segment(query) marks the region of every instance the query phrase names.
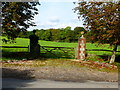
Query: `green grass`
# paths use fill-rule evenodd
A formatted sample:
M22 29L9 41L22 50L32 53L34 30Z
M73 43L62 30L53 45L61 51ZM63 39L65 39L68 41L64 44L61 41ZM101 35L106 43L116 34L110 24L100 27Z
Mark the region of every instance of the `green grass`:
M50 46L63 47L77 47L77 43L71 43L61 42L57 42L49 41L39 40L39 44L42 46ZM29 44L29 39L23 38L17 38L16 41L16 43L8 43L10 42L6 43L8 44L2 43L0 45L5 46L28 46ZM107 44L97 46L97 44L95 44L87 43L86 46L87 49L104 49L111 50L113 49L108 47L110 46ZM120 50L120 45L118 48L119 52Z
M59 42L55 42L49 41L39 40L39 44L42 46L46 46L61 47L77 47L77 43L73 43ZM16 43L8 43L10 42L6 43L8 44L2 43L0 45L5 46L28 46L29 44L29 39L23 38L17 38L16 41ZM87 43L86 45L86 49L100 49L111 50L113 49L108 47L110 46L107 44L97 46L97 44L95 44ZM24 48L2 48L3 53L8 54L8 52L28 52L28 49ZM104 56L111 56L112 54L112 52L104 51L87 51L87 53L92 54ZM49 57L54 58L55 56L54 55L50 55L48 52L45 56L51 58ZM61 56L64 54L61 52L55 51L53 52L59 54L59 56ZM65 56L69 58L72 57L68 54L69 55L66 54ZM120 51L120 45L118 48L118 51ZM116 52L118 53L115 54L120 55L120 53ZM6 58L3 57L2 59L4 60ZM6 37L1 37L4 38ZM73 53L75 53L74 51ZM74 58L73 56L72 58Z

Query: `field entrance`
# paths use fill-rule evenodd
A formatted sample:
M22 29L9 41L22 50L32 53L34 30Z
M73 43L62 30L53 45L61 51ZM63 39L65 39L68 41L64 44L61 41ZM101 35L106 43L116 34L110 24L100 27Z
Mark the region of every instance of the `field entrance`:
M40 56L44 58L60 58L75 59L75 49L73 48L76 48L78 43L76 43L56 42L49 41L39 40L39 43L41 47L41 52ZM25 38L17 38L16 41L16 43L7 43L7 44L2 42L2 44L0 46L3 46L1 47L2 53L2 60L19 60L26 59L30 57L28 49L29 43L29 39ZM86 46L87 59L92 60L99 60L97 59L101 60L102 59L107 60L111 57L113 48L109 48L109 46L110 45L106 44L102 46L100 45L101 46L96 46L96 44L87 43ZM116 54L116 58L119 59L120 53L120 47L118 47Z
M39 59L40 57L47 58L69 58L70 59L75 58L75 52L74 48L66 47L57 47L45 46L41 46L40 48L40 52ZM29 53L29 47L15 46L1 46L2 50L2 55L4 60L4 56L5 58L16 59L27 59L32 58Z

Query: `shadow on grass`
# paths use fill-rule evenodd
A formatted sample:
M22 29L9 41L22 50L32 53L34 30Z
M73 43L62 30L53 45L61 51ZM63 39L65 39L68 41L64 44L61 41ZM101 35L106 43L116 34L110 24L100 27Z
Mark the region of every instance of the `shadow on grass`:
M6 59L16 60L27 59L29 58L29 53L27 52L2 52L2 57L4 61L4 57Z
M116 62L120 63L120 54L119 56L117 53L116 58L115 62Z
M111 55L103 54L105 55L100 55L98 56L102 59L104 59L104 61L109 61L111 59ZM120 63L120 54L116 54L115 62L116 62Z
M29 52L12 52L4 50L2 52L2 59L5 60L22 60L26 59L24 60L28 59L26 60L34 59L38 59L45 58L43 59L48 58L55 58L53 59L58 58L56 59L61 58L65 58L69 59L74 58L74 56L68 53L58 52L56 51L51 53L51 52L42 53L41 51L40 55L36 58L33 58L30 54Z
M41 53L41 56L47 58L52 58L57 59L55 58L59 59L60 58L73 59L74 57L72 54L59 52L55 51L57 52L49 53L50 52L46 53Z

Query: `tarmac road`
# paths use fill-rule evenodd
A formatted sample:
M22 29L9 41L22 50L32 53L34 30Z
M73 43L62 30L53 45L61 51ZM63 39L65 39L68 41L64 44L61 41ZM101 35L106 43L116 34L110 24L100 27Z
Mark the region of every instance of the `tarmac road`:
M3 78L2 81L2 88L118 88L118 82L104 82L88 81L74 82L70 82L66 81L65 82L61 81L45 80L45 79L29 80L25 80L10 78Z

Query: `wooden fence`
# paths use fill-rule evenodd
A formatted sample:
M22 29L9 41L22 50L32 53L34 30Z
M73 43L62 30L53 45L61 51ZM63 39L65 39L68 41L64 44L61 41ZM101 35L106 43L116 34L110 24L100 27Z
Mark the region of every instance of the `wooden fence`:
M86 49L86 51L104 51L113 52L113 50L109 50L101 49ZM116 51L116 52L120 52L120 51Z
M28 47L16 46L0 46L0 48L28 48Z
M43 54L49 53L55 55L57 58L57 54L53 53L56 52L65 54L69 53L69 55L70 55L75 58L76 56L76 50L77 52L76 48L68 47L60 47L46 46L41 46L40 49L41 49L41 53L45 53ZM28 47L18 46L0 46L0 48L27 48L28 50L29 53L29 45ZM112 52L112 50L98 49L86 49L86 51L105 51ZM116 51L116 52L120 52L120 51ZM71 52L72 53L70 53L70 52Z

